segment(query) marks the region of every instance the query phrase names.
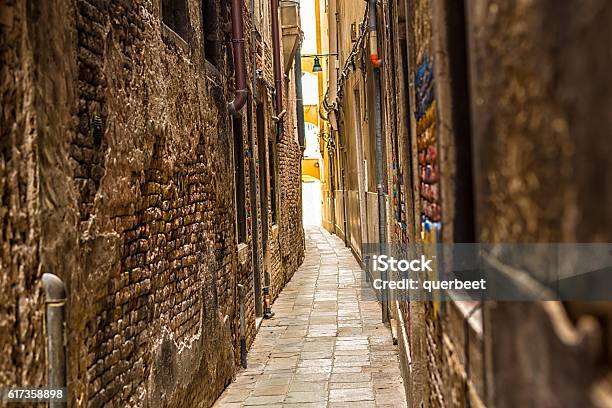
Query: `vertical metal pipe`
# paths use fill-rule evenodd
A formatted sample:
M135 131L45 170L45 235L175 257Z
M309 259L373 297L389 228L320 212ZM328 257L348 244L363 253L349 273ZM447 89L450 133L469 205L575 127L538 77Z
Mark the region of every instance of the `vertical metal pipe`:
M231 0L231 16L232 34L233 52L235 75L235 94L234 99L230 102L228 107L231 113L235 114L245 105L247 98L246 71L244 43L244 31L242 13L242 0Z
M250 7L251 29L251 36L250 41L251 41L252 75L252 93L253 101L256 101L258 96L257 91L257 78L258 74L257 69L257 60L256 41L257 27L255 15L255 0L250 0ZM251 125L253 122L251 120Z
M338 130L337 145L339 146L338 155L340 174L340 179L342 187L343 209L343 229L344 235L343 239L346 247L349 247L348 225L347 214L347 208L348 202L347 198L346 175L346 156L345 152L346 146L342 143L343 121L341 110L339 110L337 118L337 126Z
M373 67L373 80L375 113L376 169L378 204L379 249L380 254L384 251L384 246L387 240L386 223L386 210L384 192L383 146L382 143L382 115L380 81L380 67L382 63L378 56L377 34L376 0L369 0L369 14L368 19L370 34L370 47L371 53L370 57ZM384 288L381 292L382 312L382 318L383 322L389 322L388 293L388 289ZM388 276L387 271L381 271L381 279L384 281L388 280Z
M65 286L62 280L54 274L48 273L44 273L42 277L42 281L45 292L46 314L48 366L48 386L51 388L66 388L66 362L65 316L65 311L66 295ZM67 406L65 402L55 401L49 403L50 408L58 408Z
M283 96L282 83L283 79L282 76L280 56L280 37L279 20L278 16L279 12L279 0L271 0L271 22L272 34L273 56L273 67L275 83L275 96L277 117L281 118ZM279 126L279 131L283 127Z
M338 162L340 173L340 178L342 185L343 211L344 244L348 247L349 245L348 231L347 208L348 202L347 198L346 179L346 160L342 160L346 158L345 152L346 146L341 141L343 130L342 126L343 122L342 114L343 110L339 109L336 114L336 124L338 136L337 138L338 154ZM336 8L335 15L335 25L334 29L336 53L340 56L341 48L340 30L337 28L340 23L340 14ZM337 82L337 80L339 68L330 68L330 73L332 70L335 74L334 79ZM337 83L335 83L334 86L334 101L337 95Z
M260 275L259 248L259 236L258 232L259 224L258 210L257 181L256 155L254 150L256 145L256 132L253 108L253 103L257 101L257 60L255 36L257 30L255 19L255 0L250 0L250 7L251 20L252 28L251 32L252 78L252 89L253 99L249 108L252 114L249 116L250 136L249 142L250 146L249 168L250 172L250 201L251 215L252 258L254 278L255 311L257 316L262 316L262 311L261 280Z
M305 149L305 128L304 109L303 100L302 79L301 56L301 44L299 44L296 53L294 63L295 84L296 96L296 104L298 132L298 139L300 147L303 153Z
M328 61L328 71L329 75L328 80L328 91L329 89L328 101L335 101L337 96L337 77L340 58L340 50L338 38L338 32L337 28L339 15L337 10L338 8L336 0L328 0L328 10L329 20L328 35L330 40L329 43L329 49L330 57Z
M329 189L330 210L331 214L331 224L332 233L336 233L336 225L335 202L335 190L334 181L335 179L334 174L335 168L334 164L335 156L335 146L328 144L329 170L329 180L328 182L329 186L328 191ZM329 137L333 139L333 134L334 130L330 129Z
M242 284L238 284L240 308L240 360L242 368L247 368L247 356L246 335L245 302L245 289Z
M343 217L344 239L344 243L346 247L350 247L349 238L349 223L347 217L348 196L348 192L346 184L346 165L347 167L346 159L341 156L340 158L343 162L341 175L343 192Z

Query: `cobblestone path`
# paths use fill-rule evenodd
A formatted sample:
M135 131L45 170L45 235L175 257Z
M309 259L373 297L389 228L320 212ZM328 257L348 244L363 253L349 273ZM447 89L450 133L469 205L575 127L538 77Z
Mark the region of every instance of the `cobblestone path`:
M397 349L393 344L390 329L382 324L380 306L376 301L372 289L361 289L362 272L352 254L340 239L321 228L309 228L306 232L306 255L304 263L284 289L272 307L276 317L264 321L248 356L248 368L239 372L236 379L225 391L216 403L214 407L241 407L246 406L289 407L406 407L404 390L400 373Z

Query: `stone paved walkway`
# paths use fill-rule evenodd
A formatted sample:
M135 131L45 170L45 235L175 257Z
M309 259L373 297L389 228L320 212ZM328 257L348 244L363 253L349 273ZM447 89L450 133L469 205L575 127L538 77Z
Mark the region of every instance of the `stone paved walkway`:
M245 406L290 407L406 407L406 402L399 366L397 350L393 344L390 329L381 323L381 311L371 289L360 289L362 274L352 254L340 239L321 228L309 228L306 232L306 256L304 262L273 305L274 318L263 323L248 356L248 368L239 372L236 379L225 391L216 403L214 407L241 407Z

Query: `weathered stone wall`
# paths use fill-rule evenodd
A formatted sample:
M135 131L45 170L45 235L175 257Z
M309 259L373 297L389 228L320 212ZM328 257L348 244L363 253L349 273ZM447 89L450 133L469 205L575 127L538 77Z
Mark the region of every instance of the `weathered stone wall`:
M473 84L474 145L477 161L477 201L482 239L493 241L528 239L547 242L608 242L612 193L608 188L610 145L610 85L603 74L610 61L609 20L611 9L607 1L594 1L581 7L561 6L551 1L511 4L486 1L470 6L471 29L472 75L480 78ZM583 44L590 44L588 51Z
M469 2L471 75L472 107L478 239L491 242L611 242L612 192L610 188L610 167L612 120L612 88L607 74L610 63L612 5L606 1L593 1L575 5L544 0L532 2ZM606 406L610 404L610 390L601 379L610 373L610 303L562 304L547 302L543 304L522 304L490 303L487 308L490 343L495 344L488 356L492 374L490 402L499 407L530 406ZM538 259L533 257L518 267L529 273Z
M609 146L604 135L610 134L610 88L603 69L610 61L609 25L611 7L605 2L592 2L581 7L561 6L554 2L466 2L466 23L458 19L456 3L442 0L433 2L407 1L410 65L414 75L422 66L423 33L432 25L431 41L435 66L436 134L440 176L441 232L437 238L446 242L609 242L610 192L607 187ZM487 303L483 307L477 303L413 304L400 305L410 345L410 398L412 406L477 406L482 403L500 407L529 406L608 406L610 392L603 379L609 372L609 304L564 303L528 304ZM418 76L414 76L416 98L414 109L419 110ZM521 260L528 270L540 259ZM471 73L457 65L470 60ZM465 31L468 48L457 41ZM429 204L422 202L415 205L422 210ZM464 122L470 107L471 123ZM416 141L420 135L417 114ZM463 90L467 78L472 87ZM579 45L589 43L589 50ZM459 51L470 55L457 56Z
M72 156L80 165L75 165L75 181L80 192L81 229L88 239L81 243L92 252L83 269L105 255L107 260L94 284L86 281L94 294L83 317L86 322L84 335L87 353L86 399L94 406L123 403L141 404L143 397L152 404L180 406L190 400L210 404L231 378L237 346L236 325L236 262L232 189L224 188L232 177L231 126L224 106L231 76L229 61L221 61L219 73L204 60L202 52L200 5L194 1L188 3L188 24L186 42L160 23L159 4L150 8L119 3L77 3L79 83L79 129L73 144L81 146L82 158L73 146ZM97 32L99 41L107 45L100 50L91 46ZM221 22L227 22L227 8L218 9ZM220 37L227 40L228 32L221 32ZM199 377L209 377L208 384Z
M462 4L442 0L438 1L393 1L387 18L382 11L385 30L385 61L396 61L384 69L386 86L398 91L383 93L387 109L386 116L390 131L388 160L392 163L387 170L391 176L389 188L394 194L390 207L390 241L402 243L435 242L474 242L473 234L470 142L468 81L465 42L465 24ZM435 407L479 405L485 398L485 382L482 333L482 315L479 303L462 302L430 303L400 302L397 309L399 339L406 354L403 358L406 386L411 406L430 406ZM397 107L398 99L409 105L405 114Z
M288 108L283 122L284 130L283 136L277 145L277 163L279 188L278 193L279 232L277 238L279 242L275 244L271 242L272 249L276 244L276 250L280 262L279 267L282 271L283 279L277 284L276 293L278 293L291 278L304 259L304 239L302 219L301 168L297 163L301 163L302 154L297 135L297 120L295 108ZM296 103L295 76L291 73L290 80L285 80L285 106L294 107Z
M255 336L254 285L250 200L259 198L250 188L249 162L263 146L252 146L252 155L245 154L245 191L248 229L246 246L236 246L232 121L225 106L233 96L233 67L229 27L229 2L218 2L219 28L215 66L204 59L201 1L189 0L186 34L182 39L161 22L160 3L86 0L66 1L30 7L20 1L1 4L2 102L0 186L2 234L2 266L0 324L0 386L45 385L46 372L40 275L49 270L65 280L68 293L67 316L70 405L78 406L210 406L234 374L239 352L238 282L247 288L247 333L249 345ZM285 204L279 208L280 238L274 251L284 278L274 283L277 294L303 258L299 193L299 147L294 139L294 117L287 118L285 135L277 149L278 193ZM249 149L250 115L243 109L243 149ZM250 50L250 21L244 5L246 49ZM266 31L260 45L269 50L270 34ZM247 56L248 77L253 78L250 52ZM271 104L265 103L267 117L272 116ZM264 70L271 73L268 52ZM267 13L262 27L270 24Z
M301 170L299 165L302 155L297 136L296 102L294 77L293 70L283 79L283 100L285 109L280 128L282 134L278 135L279 126L272 109L272 100L269 100L270 112L267 116L267 140L273 142L275 151L272 156L276 162L272 165L268 162L268 175L271 168L276 169L276 199L274 203L271 191L271 178L267 179L268 195L268 223L269 237L267 241L266 256L264 260L264 268L269 273L271 297L274 301L284 286L291 278L304 258L304 239L302 221L301 190ZM271 87L274 82L271 43L265 45L259 67L263 72L264 83L268 86L262 86L260 90L272 99ZM286 67L282 50L281 51L281 67ZM270 159L269 142L266 147L266 158ZM276 222L272 218L272 205L276 210ZM261 31L265 32L265 27L261 27Z
M36 108L37 99L34 84L35 57L32 49L33 43L22 41L29 37L35 44L38 39L32 25L27 23L33 11L27 8L25 2L12 3L2 2L0 6L0 82L1 86L0 137L0 221L1 227L0 266L0 384L35 383L44 381L44 336L41 330L44 318L42 292L39 278L43 272L39 269L40 254L39 239L41 232L39 217L41 206L37 198L41 189L36 176L39 169L37 131L41 123Z

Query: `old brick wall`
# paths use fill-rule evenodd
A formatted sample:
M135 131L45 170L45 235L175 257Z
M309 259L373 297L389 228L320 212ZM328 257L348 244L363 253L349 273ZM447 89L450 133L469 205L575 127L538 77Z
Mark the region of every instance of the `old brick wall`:
M232 189L224 188L232 178L231 155L231 127L224 107L231 73L228 61L221 61L218 72L203 60L199 1L188 2L188 22L185 41L161 23L158 3L148 7L135 4L77 1L79 128L71 148L76 185L80 193L81 245L87 254L82 271L93 269L98 275L94 281L83 279L84 293L88 293L86 313L73 319L87 322L84 329L87 374L80 380L88 385L82 396L93 406L130 404L138 405L147 399L151 405L183 406L186 402L210 404L232 377L236 346L236 262ZM218 10L222 22L227 20L227 11L222 5ZM221 43L220 55L224 55L226 41ZM71 303L73 311L82 308Z
M68 289L67 319L70 404L76 406L210 406L232 377L238 360L239 330L237 282L247 287L248 343L255 336L254 283L251 249L253 236L250 206L249 154L245 154L245 190L248 232L246 245L236 246L232 124L225 105L233 96L233 66L229 28L229 2L217 2L220 27L215 66L204 59L200 1L188 0L187 25L183 39L161 23L160 3L86 0L66 1L30 8L20 1L0 4L2 39L2 134L0 176L2 239L2 264L0 326L5 328L0 335L0 385L44 385L46 376L43 324L44 311L39 277L46 270L62 276ZM284 275L274 288L277 294L303 259L299 194L299 151L292 117L288 118L284 137L277 148L279 195L285 203L279 210L280 233L274 250ZM257 147L249 144L250 119L248 108L243 110L243 145L257 158ZM270 33L266 32L261 43L263 64L270 73ZM250 19L244 3L246 50L250 50ZM266 116L272 117L271 104L266 104ZM250 79L253 74L248 53L247 64ZM262 28L270 24L267 12Z
M278 221L273 223L270 215L270 234L268 242L268 248L267 267L270 274L270 292L272 299L276 298L284 286L291 278L304 258L304 248L301 201L300 168L294 164L300 162L302 153L297 139L295 114L295 110L287 112L284 121L284 132L282 138L276 146L276 166L278 170L277 187L277 202L273 204L269 196L269 206L277 205ZM286 96L285 100L295 104L295 89L293 83L286 81L287 87L285 88Z
M467 84L466 69L457 68L456 50L461 44L455 36L458 22L453 2L408 0L394 2L394 7L382 15L387 40L384 44L387 61L401 61L384 69L384 82L388 88L399 89L397 95L385 91L386 118L393 132L388 132L389 188L392 194L389 216L391 220L390 241L402 244L449 242L468 242L472 238L457 234L469 230L462 225L457 228L456 213L463 224L470 224L469 214L458 204L465 204L465 199L471 197L471 188L462 182L461 152L470 150L468 129L464 125L469 100L463 92ZM482 368L482 329L480 304L459 302L408 302L399 300L396 319L404 324L397 329L402 343L404 372L407 377L406 387L411 407L438 407L479 405L484 398L484 376ZM407 112L397 108L397 97L407 104ZM445 271L436 270L431 277L441 277Z
M390 241L406 244L413 241L416 234L413 183L411 179L413 173L412 166L412 125L415 121L411 118L414 114L410 108L414 94L409 81L409 66L407 40L407 26L405 0L393 0L388 10L382 10L381 21L388 21L384 34L382 45L383 49L383 59L388 62L383 65L383 101L385 108L386 121L392 130L387 140L387 168L390 197L390 211L388 215Z
M264 268L269 275L271 299L275 299L304 259L304 246L301 198L301 171L299 165L302 155L297 136L297 122L295 106L296 102L293 67L283 81L283 108L286 112L283 117L279 135L279 127L273 109L273 98L272 87L274 83L272 50L270 42L263 45L258 67L262 72L263 77L260 94L269 110L266 116L267 140L272 142L274 151L274 164L270 163L270 143L265 146L268 170L275 167L277 174L275 178L276 188L276 203L270 193L272 180L268 177L267 183L268 193L268 228L269 234L265 251ZM272 206L276 207L277 221L272 221ZM281 51L281 67L286 67L282 50ZM261 27L262 32L270 34L265 27Z
M304 239L302 221L301 183L301 169L295 164L301 162L302 153L297 136L297 121L295 109L288 109L283 122L284 130L283 136L277 145L277 165L279 177L279 186L278 209L279 215L278 234L270 240L271 251L275 254L275 261L274 273L277 277L273 292L275 298L284 286L291 278L304 259ZM295 106L296 102L295 89L295 82L291 80L285 80L285 106Z
M438 167L436 155L431 155L430 150L437 149L436 117L437 113L435 96L434 57L432 50L431 12L429 2L414 0L407 3L406 28L409 47L408 62L409 69L408 76L414 84L411 91L412 113L410 117L414 134L405 135L400 142L410 150L417 162L413 162L411 175L413 179L416 223L417 228L407 240L431 242L437 240L440 223L440 214L437 210L440 198L431 192L439 186L438 179L433 173ZM417 304L413 302L400 305L400 313L404 313L403 320L407 324L408 344L412 366L408 383L408 393L411 406L441 406L444 392L439 362L441 356L439 339L436 329L440 327L431 304ZM412 139L417 143L409 143Z

